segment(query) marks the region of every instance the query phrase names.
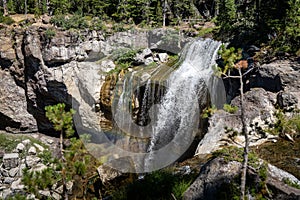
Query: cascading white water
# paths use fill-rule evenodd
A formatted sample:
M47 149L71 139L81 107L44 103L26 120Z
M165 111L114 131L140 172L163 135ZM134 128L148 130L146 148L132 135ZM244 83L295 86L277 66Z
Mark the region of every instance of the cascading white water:
M219 100L213 103L221 104L216 90L210 90L211 89L216 89L215 86L210 86L209 83L217 83L211 79L214 72L212 67L215 63L217 52L221 43L210 39L199 39L186 46L186 47L182 54L182 63L178 69L171 74L167 80L167 92L163 98L158 110L158 114L156 123L153 129L153 133L148 150L148 155L145 161L145 171L151 171L157 168L166 158L174 161L180 157L179 153L183 154L185 151L186 145L190 144L198 128L199 122L199 98L208 88L211 96L215 97L211 101ZM170 145L173 147L167 148L165 147ZM164 151L171 151L173 152L161 152Z
M131 158L135 164L135 172L150 172L164 167L172 163L182 156L190 146L195 136L199 130L199 124L201 110L210 103L214 104L219 108L225 101L224 87L219 88L219 83L213 74L214 72L212 67L215 63L217 52L221 43L210 39L198 39L186 45L181 55L180 63L179 67L175 70L162 82L152 81L150 76L141 82L137 81L140 77L135 76L135 72L128 74L120 84L117 90L113 106L113 117L118 127L122 132L118 138L114 138L117 142L113 143L121 143L127 145L133 145L132 141L139 141L134 143L139 149L130 153ZM146 115L151 117L150 124L143 126L136 124L132 118L133 113L132 106L132 99L138 96L135 92L139 93L142 85L143 85L142 97L139 102L141 122L143 123L147 120L143 119ZM152 85L158 85L166 91L159 93L162 97L154 96L155 90ZM131 148L122 148L121 150L125 156ZM160 98L159 105L154 105L153 98ZM117 168L120 166L112 166Z

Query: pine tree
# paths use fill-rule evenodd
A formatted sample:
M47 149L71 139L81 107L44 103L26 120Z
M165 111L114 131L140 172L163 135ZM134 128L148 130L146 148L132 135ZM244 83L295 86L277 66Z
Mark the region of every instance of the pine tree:
M71 6L71 2L67 0L51 0L51 7L54 12L54 14L64 14L69 13L70 10L69 10Z
M285 30L286 38L288 39L291 46L291 51L297 52L295 51L300 51L300 0L289 0L288 4L289 6L289 8L287 10L287 16L285 21L286 25Z
M221 31L222 31L226 32L231 30L234 28L234 24L236 21L236 15L237 11L236 7L235 2L234 0L219 0L218 5L220 12L220 13L217 17L217 22L221 27Z

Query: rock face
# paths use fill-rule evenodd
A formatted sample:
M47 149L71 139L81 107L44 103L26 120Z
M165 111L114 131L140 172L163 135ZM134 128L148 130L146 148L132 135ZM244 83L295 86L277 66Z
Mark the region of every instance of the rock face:
M249 145L257 145L268 140L271 140L275 137L268 134L263 133L259 131L269 126L267 124L273 123L275 119L274 116L276 99L276 95L261 88L256 88L246 93L244 97L245 113L247 120L249 134L251 143ZM244 137L236 134L241 131L241 122L239 117L240 109L235 114L231 114L221 110L213 114L209 121L209 126L208 131L203 138L199 144L197 149L196 154L207 154L212 152L224 146L229 145L233 145L243 147L244 143ZM232 106L239 106L239 97L232 100Z
M283 90L286 92L288 92L296 98L298 102L298 106L299 108L300 94L300 83L299 85L300 77L300 63L286 60L281 60L283 61L278 61L260 66L254 76L249 79L249 87L253 88L256 87L261 87L268 91L275 92L275 93Z
M234 196L227 196L230 195L234 195L239 196L239 184L238 186L239 180L238 176L241 172L241 163L234 161L226 162L221 158L217 158L210 161L204 165L201 169L200 174L194 182L187 190L184 194L183 197L184 200L200 200L229 199L233 199ZM283 182L284 179L288 179L292 182L298 184L299 180L292 175L286 172L284 172L276 167L268 164L267 171L267 177L265 181L266 186L272 188L273 194L269 194L269 199L298 199L300 196L300 190L289 186ZM251 180L253 186L263 183L260 176L259 178L259 173L252 169L247 171L248 177L247 175L248 185ZM252 197L250 193L247 198L254 199L256 197Z
M245 94L245 112L251 141L250 145L258 145L263 142L269 140L274 140L274 137L261 130L268 128L268 125L275 123L275 117L274 112L276 106L288 111L292 110L297 107L299 107L300 95L300 70L300 64L292 61L278 61L269 64L265 64L257 68L257 70L247 77L245 83L245 89L248 90ZM234 145L242 147L244 142L243 136L234 136L239 132L241 132L241 123L238 116L231 116L223 111L221 111L214 114L209 121L209 125L208 132L200 143L196 152L196 154L203 154L210 153L224 145ZM233 80L230 87L227 87L227 93L232 105L240 107L238 94L239 84ZM236 114L240 114L240 109Z
M165 46L169 41L161 37L167 34L174 35L174 33L170 31L162 29L150 31L130 31L114 34L105 38L103 33L99 31L83 31L77 32L67 31L63 32L59 31L51 38L46 35L45 30L49 28L49 24L48 25L32 26L25 29L18 28L2 30L0 32L0 96L0 129L15 132L33 132L50 130L52 126L46 118L44 108L45 106L63 102L70 108L77 105L86 106L90 109L95 109L96 100L99 99L99 93L107 72L113 69L114 65L106 64L110 61L102 62L96 62L104 57L110 55L114 50L125 47L135 49L148 48L145 54L151 49L166 48L170 52L175 51L171 47ZM188 40L182 37L174 40L176 44L182 44ZM180 45L176 47L176 52L182 48ZM148 64L152 63L147 59Z
M27 103L25 91L24 89L17 85L8 70L0 70L0 95L1 93L0 102L0 119L1 117L0 129L5 129L8 131L28 131L26 130L37 131L37 126L36 121L32 115L27 111Z

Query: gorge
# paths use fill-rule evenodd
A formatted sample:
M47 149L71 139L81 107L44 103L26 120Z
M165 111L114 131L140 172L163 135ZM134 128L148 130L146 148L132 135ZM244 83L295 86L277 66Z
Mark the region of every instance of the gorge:
M223 80L216 77L212 68L215 64L218 56L217 52L221 42L210 39L184 37L176 31L165 29L141 30L132 30L125 32L118 32L105 37L101 31L58 31L50 40L45 37L46 25L40 27L1 29L0 64L0 104L0 125L1 133L25 134L30 135L38 134L57 137L58 133L54 131L52 125L45 116L44 106L64 102L68 109L75 108L74 125L79 135L90 134L90 141L86 141L85 146L89 153L113 169L113 172L100 169L102 176L116 175L115 180L128 172L147 173L166 167L177 161L183 161L195 155L209 154L227 146L243 146L243 135L233 135L241 130L241 124L238 116L231 116L222 109L225 102L235 105L239 105L237 85L234 81ZM245 95L248 129L252 131L251 138L251 145L257 145L263 142L278 140L278 136L274 136L268 131L269 125L276 124L276 106L288 110L298 106L300 98L299 87L300 68L298 60L278 60L273 62L255 66L258 68L245 80ZM213 188L223 183L209 172L209 169L219 169L220 177L227 173L222 167L233 169L229 175L234 177L239 172L239 164L232 162L226 164L220 159L212 159L204 167L201 175L187 192L184 198L193 200L194 191L206 191L213 195L213 190L200 185L201 180L212 180ZM125 49L137 49L136 57L142 56L142 62L135 58L137 65L118 69L118 65L112 58L115 51ZM1 178L1 183L5 189L1 189L0 194L4 197L4 191L11 191L8 196L20 192L19 188L15 190ZM218 110L208 119L202 119L204 109L214 104ZM287 189L277 193L289 196L285 191L292 191L297 196L299 191ZM177 61L170 64L171 57L181 52ZM294 174L298 178L291 178L295 183L299 183L299 175ZM174 40L164 39L165 35L172 36ZM147 58L155 64L146 65ZM294 168L298 170L299 166L295 159ZM273 176L277 180L283 181L281 176ZM52 189L44 189L52 194L56 194ZM195 168L201 168L198 162ZM274 183L277 192L279 186ZM21 179L16 176L13 181ZM169 59L162 59L165 55ZM292 155L297 159L299 155Z

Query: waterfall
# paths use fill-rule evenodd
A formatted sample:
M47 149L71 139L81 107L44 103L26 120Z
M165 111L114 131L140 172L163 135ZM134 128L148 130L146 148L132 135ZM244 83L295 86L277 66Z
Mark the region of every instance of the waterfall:
M175 161L185 152L191 143L197 132L199 123L201 102L207 103L207 95L205 91L209 90L210 96L213 96L212 104L216 103L219 107L225 100L224 91L221 90L219 95L216 87L217 83L216 79L212 78L213 74L213 69L212 67L215 63L217 52L221 43L210 39L198 39L185 47L181 57L182 63L177 70L172 73L167 80L167 92L163 98L158 110L157 122L153 128L153 133L148 150L148 155L145 161L145 171L151 171L162 167L162 163L169 164ZM220 95L224 97L218 98Z
M113 111L113 117L121 133L112 140L117 148L118 157L130 157L135 166L135 172L141 173L153 171L169 165L179 159L191 145L196 135L199 134L199 126L201 118L200 113L210 102L220 108L225 101L225 91L219 79L215 78L212 66L215 65L218 50L221 43L210 39L197 39L187 45L182 52L177 69L170 69L155 70L153 76L149 75L145 76L136 71L127 74L116 88L116 93L112 107ZM118 164L111 166L122 170L126 168L125 163L122 167ZM159 73L159 77L164 77L163 80L152 80ZM140 118L134 122L133 114ZM138 107L139 110L137 115L134 107ZM124 148L126 145L135 147ZM138 100L138 105L132 102ZM167 77L163 72L167 72ZM159 101L155 100L159 97ZM150 120L145 119L150 117Z

